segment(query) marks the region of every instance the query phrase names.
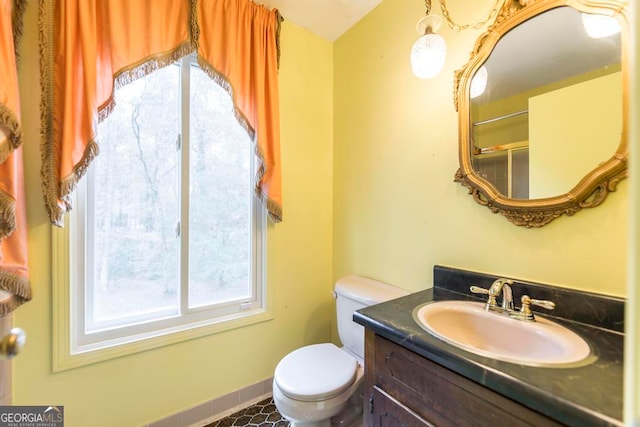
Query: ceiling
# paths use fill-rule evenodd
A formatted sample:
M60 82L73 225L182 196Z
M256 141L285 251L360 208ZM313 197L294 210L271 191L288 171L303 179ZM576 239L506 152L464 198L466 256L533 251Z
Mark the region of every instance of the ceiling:
M383 0L256 0L256 3L262 4L270 9L277 8L284 18L330 41L334 41L379 4Z
M531 22L536 21L537 28L528 22L509 32L509 37L502 37L500 45L492 53L486 69L491 68L489 82L485 95L474 99L478 103L486 102L489 97L495 99L575 75L619 61L620 50L619 41L610 46L611 40L594 41L587 38L580 20L580 13L568 7L564 7L549 11ZM284 18L330 41L334 41L383 1L381 0L253 0L271 9L277 8ZM619 55L612 60L611 54L615 55Z
M496 45L485 63L489 76L485 94L474 99L474 103L481 103L489 102L586 73L594 70L607 69L614 71L619 68L621 57L621 38L619 34L604 38L594 39L588 36L583 25L580 12L570 7L559 7L543 13L519 25L504 35Z

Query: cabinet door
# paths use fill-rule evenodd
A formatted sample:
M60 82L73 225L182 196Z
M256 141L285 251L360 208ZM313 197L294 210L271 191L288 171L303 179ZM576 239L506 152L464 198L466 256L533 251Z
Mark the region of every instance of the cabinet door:
M372 414L373 426L378 427L434 427L434 425L428 422L412 411L404 405L377 387L374 387L370 399L370 410Z
M382 337L367 331L365 346L365 388L368 396L373 396L373 413L366 409L364 416L364 422L367 427L372 425L407 426L437 425L439 427L492 427L496 426L523 427L558 427L562 425L474 382ZM383 400L382 406L378 408L376 400ZM378 397L381 393L388 398L382 399ZM404 415L398 408L404 408Z

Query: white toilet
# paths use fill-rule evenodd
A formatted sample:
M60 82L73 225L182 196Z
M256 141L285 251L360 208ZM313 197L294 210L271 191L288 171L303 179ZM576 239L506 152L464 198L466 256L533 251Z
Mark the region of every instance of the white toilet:
M310 345L298 349L285 356L277 365L274 373L273 390L274 402L280 414L291 422L291 427L320 427L361 425L363 402L361 394L364 368L364 328L352 320L353 312L358 309L409 294L407 291L379 282L359 276L348 276L338 280L335 285L335 291L338 333L343 346L340 348L330 343Z

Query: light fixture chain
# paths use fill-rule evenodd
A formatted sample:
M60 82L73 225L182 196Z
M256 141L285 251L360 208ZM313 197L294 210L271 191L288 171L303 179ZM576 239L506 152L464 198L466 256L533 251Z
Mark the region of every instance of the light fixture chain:
M442 13L446 20L450 28L455 32L459 32L466 29L479 29L483 27L490 21L494 18L497 13L502 0L497 0L493 8L486 19L482 21L475 24L469 24L461 25L454 22L451 17L446 4L446 0L440 0L440 2ZM430 9L430 3L429 6Z
M431 7L431 0L425 0L426 15L428 15L430 13Z

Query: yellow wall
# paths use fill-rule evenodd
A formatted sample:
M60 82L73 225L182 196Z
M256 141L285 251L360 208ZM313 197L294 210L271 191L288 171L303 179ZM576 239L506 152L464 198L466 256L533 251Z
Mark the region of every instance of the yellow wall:
M568 192L589 172L614 155L620 142L622 131L622 84L621 73L617 72L529 98L529 156L530 198L550 197Z
M481 148L528 141L529 133L529 122L527 113L492 122L486 123L472 128L474 145ZM521 93L482 104L471 103L471 123L476 123L524 111L528 108L528 98L532 91L528 91L524 93Z
M629 259L628 302L625 311L625 324L629 325L625 337L625 351L624 416L625 426L637 426L640 422L640 329L635 325L640 325L640 308L638 303L640 294L640 195L640 152L637 148L640 140L640 55L638 51L640 44L640 11L637 2L631 2L629 15L632 26L635 30L631 32L631 52L629 60L630 68L630 139L631 143L630 162L630 193L636 197L630 197L629 248Z
M464 66L480 31L470 30L454 33L444 24L439 33L446 39L448 51L444 70L435 78L421 81L412 75L408 58L411 46L417 37L414 24L424 13L424 5L413 0L385 0L363 20L335 43L334 100L335 104L334 163L334 278L349 273L362 274L415 291L432 286L432 265L441 264L533 280L613 295L626 295L626 267L628 183L624 180L601 207L581 211L573 217L563 217L540 229L527 229L514 226L503 217L476 203L464 187L452 181L458 166L457 114L452 103L454 70ZM449 4L451 15L459 22L476 22L485 18L494 2L465 0Z
M543 94L604 77L613 74L617 75L620 80L620 64L614 64L531 89L524 92L499 99L486 101L481 97L471 102L471 122L474 123L518 112L529 110L529 100ZM474 142L476 146L481 148L518 142L528 141L530 128L528 115L519 115L510 118L484 124L474 129ZM620 98L618 94L616 109L619 115L621 106ZM567 111L554 106L553 111ZM619 87L614 90L621 91ZM612 149L608 156L615 150Z
M288 352L305 344L330 340L333 320L333 301L331 297L332 191L333 45L285 21L281 40L284 51L280 70L284 193L284 221L268 230L268 283L272 296L274 319L263 323L68 371L52 374L52 333L51 264L51 228L46 219L40 188L39 90L37 2L30 2L27 9L20 76L25 147L31 278L34 288L34 300L16 311L14 324L27 330L28 343L20 357L14 360L13 381L13 403L20 405L65 405L66 427L97 426L140 426L271 377L276 363Z
M422 81L412 76L408 59L411 45L416 38L415 23L424 13L424 5L413 0L385 0L363 21L333 45L286 21L282 33L281 101L285 207L284 222L268 230L268 279L274 305L273 321L55 374L51 372L52 326L50 245L52 235L43 209L39 180L39 89L36 3L29 3L22 49L21 82L30 234L31 275L35 296L33 301L16 311L14 323L26 329L30 340L22 355L15 359L13 377L14 404L64 404L68 426L130 426L150 422L270 377L279 358L303 344L328 340L335 328L330 290L334 279L345 274L361 274L416 291L431 286L433 264L442 264L552 283L614 295L625 295L625 284L628 187L626 181L600 208L584 211L571 218L562 218L539 230L519 228L474 202L464 187L452 182L457 166L457 118L452 101L453 71L465 64L479 31L469 30L455 35L445 25L441 31L448 43L448 56L444 71L434 79ZM494 1L461 0L450 5L452 15L462 22L483 20Z

